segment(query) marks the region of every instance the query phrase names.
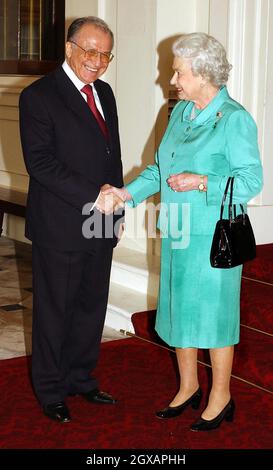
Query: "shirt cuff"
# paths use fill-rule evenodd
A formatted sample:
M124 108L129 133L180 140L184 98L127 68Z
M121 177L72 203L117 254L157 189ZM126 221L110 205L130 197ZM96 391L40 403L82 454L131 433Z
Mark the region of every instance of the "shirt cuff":
M100 191L96 200L90 210L90 212L93 211L93 210L95 207L100 196L101 192L102 191Z

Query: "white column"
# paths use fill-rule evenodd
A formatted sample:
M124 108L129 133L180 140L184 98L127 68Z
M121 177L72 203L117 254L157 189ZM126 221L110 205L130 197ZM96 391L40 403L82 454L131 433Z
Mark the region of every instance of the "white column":
M228 86L231 96L244 105L254 118L258 126L259 144L264 171L264 187L260 195L253 199L250 204L250 213L258 243L268 243L273 241L273 201L272 178L273 170L272 147L273 122L271 116L273 101L272 83L273 75L273 60L272 56L273 38L273 6L271 0L229 0L228 19L228 36L227 49L230 62L234 65Z

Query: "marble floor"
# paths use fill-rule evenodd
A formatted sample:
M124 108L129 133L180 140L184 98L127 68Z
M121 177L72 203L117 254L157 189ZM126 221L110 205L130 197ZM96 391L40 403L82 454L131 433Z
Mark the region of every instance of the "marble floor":
M31 245L1 237L0 240L0 359L6 359L31 354L31 334L32 312L32 288L31 253ZM104 329L102 341L108 341L122 338L126 338L122 334L106 326Z

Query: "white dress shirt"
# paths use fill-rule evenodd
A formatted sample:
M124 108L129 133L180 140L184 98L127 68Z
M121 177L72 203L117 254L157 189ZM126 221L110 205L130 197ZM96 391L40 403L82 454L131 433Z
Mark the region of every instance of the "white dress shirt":
M71 68L66 61L62 64L63 69L73 83L80 93L86 102L87 102L87 96L85 93L81 92L81 90L86 84L79 79ZM105 119L101 104L95 87L93 83L90 83L91 87L92 86L95 103L97 107L97 108L104 119Z

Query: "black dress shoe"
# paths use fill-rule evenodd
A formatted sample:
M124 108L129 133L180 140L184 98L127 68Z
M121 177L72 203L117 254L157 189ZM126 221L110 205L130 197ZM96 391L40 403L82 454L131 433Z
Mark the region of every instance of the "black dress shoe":
M200 387L190 398L180 405L176 406L169 406L155 413L158 418L164 419L173 418L179 416L185 409L187 406L191 405L193 409L198 409L202 398L202 391Z
M88 401L88 402L100 404L116 404L117 400L115 399L109 394L105 392L101 391L97 388L85 393L80 393L80 395Z
M206 420L201 417L200 418L200 419L193 424L192 425L190 429L193 431L207 431L212 430L218 428L221 424L223 420L230 422L234 421L233 420L235 408L235 404L232 398L228 403L224 408L216 417L211 420Z
M61 402L54 403L43 406L43 410L45 415L50 418L56 421L63 422L61 423L66 423L71 421L71 417L70 416L69 411L65 403L61 401Z

